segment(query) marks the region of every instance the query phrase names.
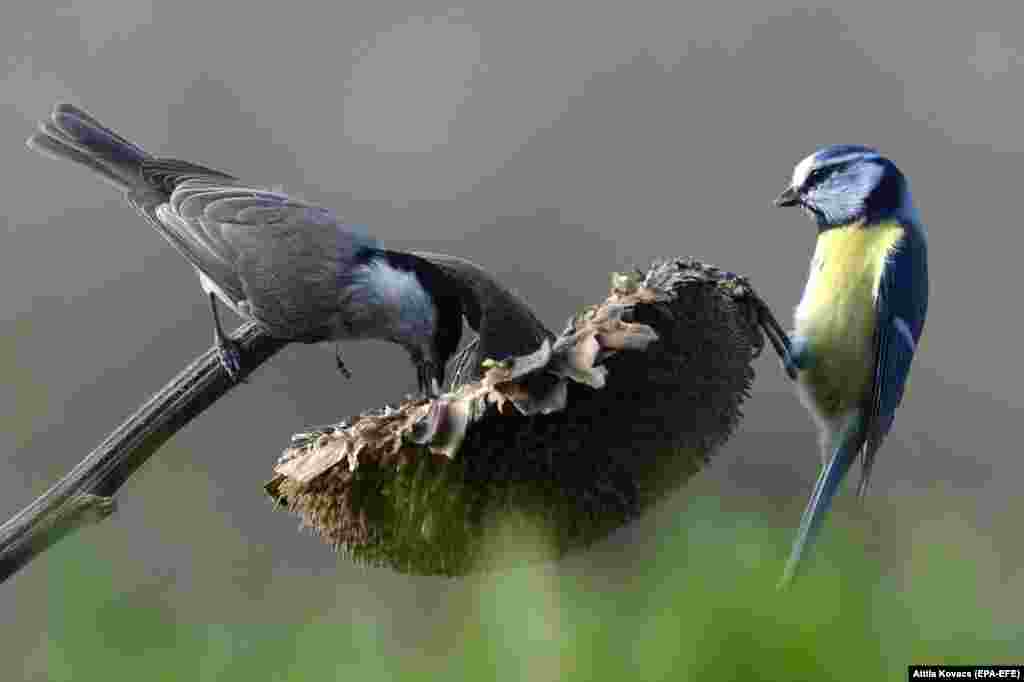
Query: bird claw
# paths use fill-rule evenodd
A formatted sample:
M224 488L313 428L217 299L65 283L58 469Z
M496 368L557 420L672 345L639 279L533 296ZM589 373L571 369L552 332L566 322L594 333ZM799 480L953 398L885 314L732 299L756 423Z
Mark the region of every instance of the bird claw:
M244 383L245 381L241 376L241 348L238 342L228 338L218 339L216 344L219 362L222 367L234 383Z
M782 367L791 380L795 381L798 377L798 371L801 367L801 359L795 356L801 351L794 347L794 341L779 324L770 310L764 302L757 298L755 300L758 310L758 323L780 357Z
M812 358L807 339L801 336L789 335L790 346L782 356L782 364L784 369L792 380L796 380L799 371L808 369L812 363Z
M207 294L214 325L214 338L220 364L234 384L241 383L245 381L241 376L241 347L239 343L226 335L221 324L215 295L211 292Z
M793 358L791 353L787 351L781 359L781 365L784 370L791 380L797 380L799 368Z

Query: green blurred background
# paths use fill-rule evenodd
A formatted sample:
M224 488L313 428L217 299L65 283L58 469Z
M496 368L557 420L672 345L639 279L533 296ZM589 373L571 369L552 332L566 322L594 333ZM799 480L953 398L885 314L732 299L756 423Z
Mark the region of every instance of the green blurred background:
M381 344L349 344L344 354L356 377L344 382L322 348L291 347L165 446L122 490L116 517L57 546L0 587L3 679L623 679L861 679L864 672L902 680L908 662L1024 661L1024 552L1021 548L1020 364L1019 204L1024 148L1024 8L1008 3L860 2L836 9L787 3L547 2L226 3L66 0L7 8L0 29L8 65L0 90L0 170L4 182L0 260L0 370L6 378L0 413L0 516L8 518L70 468L136 405L211 341L205 300L189 267L111 191L78 168L42 160L22 146L33 126L59 98L75 101L150 150L217 167L330 205L395 248L427 248L471 257L519 291L553 329L578 307L604 298L608 272L669 255L698 257L747 275L784 320L800 295L814 228L795 212L770 207L795 162L823 143L852 142L879 146L909 174L930 235L934 302L906 402L879 460L868 511L841 498L814 568L785 599L772 591L818 463L812 426L771 356L758 361L759 376L740 431L705 472L663 506L594 549L556 564L461 580L410 577L342 562L263 499L261 485L290 433L394 399L413 388L401 350Z

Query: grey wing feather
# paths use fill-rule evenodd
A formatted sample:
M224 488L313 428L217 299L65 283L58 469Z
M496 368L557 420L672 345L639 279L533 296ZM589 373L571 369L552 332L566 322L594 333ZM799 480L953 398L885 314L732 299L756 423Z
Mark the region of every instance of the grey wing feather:
M253 189L245 195L214 191L190 199L188 211L197 212L201 207L201 221L207 231L224 245L226 256L232 260L233 267L252 315L268 326L275 335L312 340L329 335L335 317L343 304L341 300L354 267L365 261L371 251L379 247L375 240L346 226L329 210L293 199L284 194Z
M226 303L233 307L245 299L244 291L233 264L222 259L197 232L194 224L171 211L168 204L160 204L154 207L131 202L141 213L153 222L155 226L195 268L200 273L216 284L222 297L227 297Z
M350 268L366 249L377 246L374 241L343 226L333 213L280 193L246 185L230 174L186 161L154 157L98 121L95 117L75 105L58 103L27 144L39 153L85 166L124 193L126 198L186 259L230 306L248 300L251 313L281 334L293 336L324 323L328 309L337 310L339 290Z
M158 206L154 214L185 251L198 270L209 278L234 305L245 300L249 314L266 325L272 333L280 337L314 340L328 335L341 305L340 298L351 269L377 244L373 239L350 229L330 210L296 200L284 193L236 184L213 183L194 178L178 185L167 202Z
M923 332L928 303L928 274L926 248L920 227L915 224L906 224L904 236L891 253L883 271L876 302L875 364L871 398L866 411L867 420L860 482L858 486L858 496L863 497L867 492L876 455L893 424L896 409L901 403L917 344Z

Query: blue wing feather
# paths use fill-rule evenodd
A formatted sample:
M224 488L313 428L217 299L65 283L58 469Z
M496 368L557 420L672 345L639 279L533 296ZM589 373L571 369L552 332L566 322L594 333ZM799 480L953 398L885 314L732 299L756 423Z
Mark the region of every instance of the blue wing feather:
M921 227L912 221L906 221L904 236L896 245L890 254L880 280L876 304L875 364L871 398L866 413L865 438L861 480L858 487L858 496L866 495L875 456L892 425L896 409L901 403L916 347L923 330L928 300L928 279L926 245Z

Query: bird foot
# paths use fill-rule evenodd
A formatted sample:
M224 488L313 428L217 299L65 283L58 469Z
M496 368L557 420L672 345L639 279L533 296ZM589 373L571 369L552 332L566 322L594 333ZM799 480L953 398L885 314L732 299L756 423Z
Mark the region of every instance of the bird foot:
M214 338L220 364L234 384L244 382L241 376L241 347L239 343L227 336L222 327L218 310L216 297L213 292L208 292L208 299L214 325Z
M222 367L234 383L244 383L245 380L241 378L241 348L237 341L224 337L226 338L218 338L216 344L219 361Z
M782 328L766 304L755 296L755 300L758 310L759 324L780 358L782 367L791 380L798 379L798 371L800 367L799 351L794 348L795 340Z
M781 360L782 367L791 380L797 380L799 368L794 360L791 353L786 352Z
M807 339L801 336L790 335L789 340L789 345L782 357L782 364L784 369L791 379L796 379L799 371L808 369L811 364L811 354Z

